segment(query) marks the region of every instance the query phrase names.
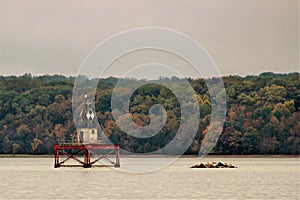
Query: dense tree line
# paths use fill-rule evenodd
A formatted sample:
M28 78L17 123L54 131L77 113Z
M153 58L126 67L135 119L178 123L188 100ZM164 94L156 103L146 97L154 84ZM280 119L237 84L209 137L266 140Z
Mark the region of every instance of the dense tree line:
M222 78L226 89L227 107L227 113L223 131L216 146L211 153L220 154L299 154L300 138L300 88L299 73L279 74L269 72L254 76L226 76ZM72 94L74 82L74 77L66 77L58 75L33 76L29 74L21 76L0 76L0 153L11 154L46 154L53 153L53 145L61 139L71 140L76 132L72 112ZM96 79L88 80L83 76L81 81L88 85L98 84L96 95L96 113L103 132L103 136L116 143L120 143L123 149L132 152L149 152L159 149L169 143L174 137L179 127L181 118L179 102L174 94L167 87L157 84L146 84L135 91L130 100L130 116L135 124L139 126L144 126L150 124L149 109L154 103L163 105L167 113L166 124L159 133L150 138L143 139L130 136L120 130L113 117L110 102L113 89L118 80L117 78ZM202 140L209 127L211 108L211 99L204 79L187 79L195 91L199 106L201 117L197 134L192 143L186 152L188 154L197 154L200 148ZM173 77L164 79L170 84L177 84L180 79ZM127 80L135 82L144 80Z

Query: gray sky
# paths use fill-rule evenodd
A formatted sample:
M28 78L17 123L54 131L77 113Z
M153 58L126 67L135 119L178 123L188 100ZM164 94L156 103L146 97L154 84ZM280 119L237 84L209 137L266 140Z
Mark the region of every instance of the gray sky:
M83 60L96 45L110 36L119 32L134 28L154 26L175 29L188 35L204 46L216 63L222 75L235 74L241 75L252 74L257 74L264 71L283 72L292 72L299 71L299 0L293 0L150 0L101 0L97 1L35 0L0 0L0 74L5 75L30 73L34 75L51 74L76 75ZM157 58L159 62L170 63L176 65L182 64L180 60L166 55L159 55L155 52L141 52L134 55L129 55L127 59L118 62L108 75L118 75L118 69L127 65L132 65L133 60L138 60L139 65L147 61L147 55L151 55L151 59Z

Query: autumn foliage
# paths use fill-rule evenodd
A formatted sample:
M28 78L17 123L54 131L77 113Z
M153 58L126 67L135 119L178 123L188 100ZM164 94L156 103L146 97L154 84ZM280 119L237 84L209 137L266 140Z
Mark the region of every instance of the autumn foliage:
M275 74L270 72L254 76L241 77L237 76L227 76L223 77L227 97L227 114L222 133L217 144L211 153L218 154L299 154L300 138L300 88L299 73L281 74ZM18 77L14 76L0 77L0 154L49 154L53 153L53 145L60 139L71 140L76 132L72 112L72 94L74 78L55 75L50 75L34 77L28 74ZM136 125L141 127L149 124L149 108L155 104L161 104L165 109L167 113L166 123L159 133L149 138L137 138L128 135L120 130L112 116L110 100L113 89L118 80L112 77L104 79L81 80L92 82L99 82L96 94L96 112L98 120L102 128L102 134L113 142L120 143L122 148L128 151L141 153L155 151L172 141L180 125L180 105L174 94L166 87L154 84L145 85L136 90L130 100L130 117ZM203 138L210 128L211 99L204 79L187 79L195 91L199 106L201 119L198 125L198 132L185 154L198 154ZM163 78L171 84L176 84L178 78Z

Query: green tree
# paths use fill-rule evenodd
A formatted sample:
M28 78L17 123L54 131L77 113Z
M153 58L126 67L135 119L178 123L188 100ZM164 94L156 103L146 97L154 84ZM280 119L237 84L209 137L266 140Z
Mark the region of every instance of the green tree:
M259 134L258 134L256 129L252 127L249 127L243 135L241 140L243 149L245 154L255 154L259 153Z

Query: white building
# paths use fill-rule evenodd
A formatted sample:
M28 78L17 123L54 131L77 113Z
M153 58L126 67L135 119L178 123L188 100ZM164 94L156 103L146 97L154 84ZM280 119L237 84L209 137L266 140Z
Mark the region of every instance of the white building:
M96 143L97 141L97 129L95 128L80 128L77 133L77 140L81 143Z

